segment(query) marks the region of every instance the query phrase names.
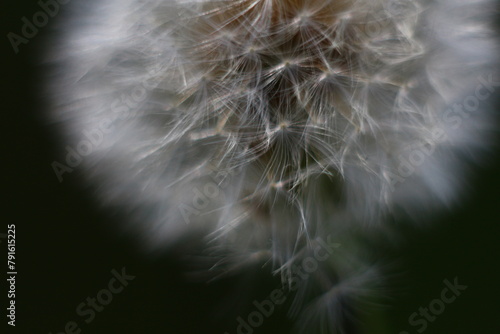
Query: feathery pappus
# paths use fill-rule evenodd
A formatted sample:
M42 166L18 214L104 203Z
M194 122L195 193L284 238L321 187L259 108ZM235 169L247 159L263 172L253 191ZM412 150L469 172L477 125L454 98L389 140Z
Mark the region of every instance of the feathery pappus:
M500 85L497 58L498 51L493 26L497 3L489 0L140 0L73 1L66 18L60 22L61 30L47 60L57 66L49 78L53 104L51 118L61 123L70 145L66 158L52 165L60 181L75 167L81 167L90 182L97 186L99 200L111 206L122 206L148 249L161 249L187 237L195 238L214 253L215 267L225 272L263 263L296 294L290 313L297 321L299 332L346 333L342 326L345 305L364 298L373 284L382 279L354 234L373 229L383 230L388 218L403 213L419 224L433 208L453 203L465 181L463 154L482 155L489 142L488 131L494 129L486 105ZM306 268L308 276L296 285L296 267Z

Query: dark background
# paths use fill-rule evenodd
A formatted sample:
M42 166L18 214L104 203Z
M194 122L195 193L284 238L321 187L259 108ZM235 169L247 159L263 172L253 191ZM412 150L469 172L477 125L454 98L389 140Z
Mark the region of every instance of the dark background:
M68 321L76 321L84 333L219 333L236 333L236 317L253 311L251 304L242 303L242 308L233 307L230 296L237 290L248 290L249 300L261 300L280 284L277 280L267 279L264 272L251 277L239 277L211 284L186 282L183 275L183 262L173 253L149 257L138 250L133 237L117 234L113 223L125 218L99 207L93 199L93 192L81 183L78 172L67 174L64 183L59 183L50 164L60 157L57 147L58 137L54 127L46 123L43 115L44 103L40 56L53 23L46 26L26 45L21 45L19 55L14 53L6 36L10 31L20 34L22 16L30 17L40 9L35 1L2 2L2 72L3 128L3 199L5 218L0 233L6 233L6 224L16 224L17 265L16 300L16 328L7 328L7 333L60 333ZM377 248L378 256L398 265L393 282L395 290L376 312L366 317L366 323L378 323L365 332L396 334L405 330L413 334L416 330L408 324L408 316L440 295L444 278L453 281L454 277L469 288L424 331L429 334L500 333L498 315L500 311L500 226L500 150L493 149L486 167L471 166L470 174L472 183L463 202L435 218L431 228L406 228L399 243L381 245ZM107 286L113 268L120 272L122 267L136 278L88 325L75 313L76 306ZM254 333L288 333L290 328L285 308L281 308ZM6 266L1 265L1 326L6 325L5 308L7 289L5 283ZM6 240L1 238L1 263L6 263Z

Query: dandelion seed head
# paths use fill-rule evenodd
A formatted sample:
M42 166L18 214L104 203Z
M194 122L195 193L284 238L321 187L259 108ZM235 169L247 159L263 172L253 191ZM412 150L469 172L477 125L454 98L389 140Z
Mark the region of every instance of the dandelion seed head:
M489 25L492 1L369 0L171 0L109 0L72 5L80 24L61 22L69 28L48 58L62 69L51 79L54 99L53 118L62 122L77 144L86 134L110 124L100 143L82 162L90 181L99 185L99 198L108 204L125 206L152 249L167 246L187 235L204 235L204 241L225 255L219 265L240 269L243 257L251 263L264 258L284 281L290 283L292 266L303 260L317 239L331 234L354 242L347 231L353 226L383 225L384 218L395 210L421 209L437 201L450 203L458 183L452 177L460 174L459 153L485 144L486 116L478 115L470 126L464 123L454 133L447 122L447 108L475 91L479 78L496 69L494 33ZM365 277L342 262L342 255L336 255L311 278L316 283L325 281L324 274L333 270L339 279L328 278L322 291L327 311L335 307L335 294L363 292L356 277ZM414 161L407 174L400 161ZM420 162L415 152L433 152Z

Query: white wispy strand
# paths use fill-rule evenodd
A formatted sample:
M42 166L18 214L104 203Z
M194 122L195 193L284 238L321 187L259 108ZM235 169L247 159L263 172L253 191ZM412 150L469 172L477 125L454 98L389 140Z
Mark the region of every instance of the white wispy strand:
M88 132L101 128L104 121L112 129L82 162L90 180L99 185L99 196L105 203L126 207L150 248L168 246L183 237L203 233L205 242L226 256L221 262L229 268L240 268L242 263L269 262L286 284L290 279L292 266L304 260L319 239L330 235L344 243L355 243L347 231L353 226L380 225L392 210L409 211L435 205L436 200L451 203L461 178L459 153L484 145L487 119L479 115L457 129L450 129L443 115L447 108L475 91L479 77L497 68L490 16L496 5L492 0L336 0L238 0L234 1L184 0L106 0L74 3L74 14L61 26L67 29L48 59L60 68L51 81L55 104L53 118L62 121L75 144ZM338 332L339 295L365 295L364 286L378 277L373 268L365 264L351 265L344 253L336 253L315 272L301 290L311 285L320 290L315 301L300 298L294 315L303 315L308 322L318 313L317 325L327 332ZM410 176L400 177L400 157L426 144L434 150Z

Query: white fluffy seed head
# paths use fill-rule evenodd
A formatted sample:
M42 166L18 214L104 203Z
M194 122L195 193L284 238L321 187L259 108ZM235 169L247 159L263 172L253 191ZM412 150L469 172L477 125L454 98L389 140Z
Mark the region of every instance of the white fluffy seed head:
M55 115L71 131L75 147L93 135L92 152L83 158L83 165L91 180L99 184L101 198L108 203L119 204L129 209L151 247L160 247L199 231L226 256L225 263L269 261L286 282L292 277L292 266L303 260L317 242L330 235L352 241L345 232L354 225L379 224L393 209L421 209L439 200L448 204L454 197L460 175L459 153L484 144L487 119L483 101L476 98L477 88L484 80L498 83L491 18L494 1L430 0L256 0L216 1L109 0L74 4L75 12L84 9L77 24L66 22L69 30L50 57L62 69L53 79ZM334 269L338 277L322 287L326 297L332 288L360 284L356 277L373 278L370 267L362 274L335 254ZM455 103L463 106L464 112L451 108ZM323 270L315 276L320 281Z

